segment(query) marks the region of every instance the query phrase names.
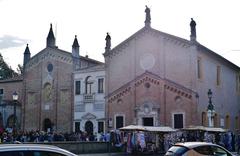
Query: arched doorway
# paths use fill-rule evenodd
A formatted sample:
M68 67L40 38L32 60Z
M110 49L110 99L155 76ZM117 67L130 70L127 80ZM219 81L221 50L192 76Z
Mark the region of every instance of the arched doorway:
M93 123L91 121L87 121L85 124L85 130L87 133L88 134L93 134Z
M49 118L45 118L47 119L44 119L43 128L44 131L51 131L52 129L52 125L53 125L50 119Z
M226 120L226 124L225 128L228 129L230 128L230 116L228 115L226 115L225 120Z
M14 115L12 115L8 117L7 122L7 126L5 127L12 128L14 127L14 120L15 120L17 124L17 119L15 119Z
M207 117L206 112L202 112L202 126L207 126Z

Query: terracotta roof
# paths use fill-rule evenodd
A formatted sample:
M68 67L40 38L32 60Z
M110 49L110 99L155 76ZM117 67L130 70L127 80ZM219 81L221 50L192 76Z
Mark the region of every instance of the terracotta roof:
M4 83L13 82L23 81L23 75L19 75L21 76L17 76L12 78L0 80L0 83Z

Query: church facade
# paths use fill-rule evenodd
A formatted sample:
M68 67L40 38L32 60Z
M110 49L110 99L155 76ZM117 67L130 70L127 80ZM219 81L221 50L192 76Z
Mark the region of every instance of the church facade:
M196 27L196 22L192 19L190 26L191 29L190 40L183 39L157 30L151 27L151 22L150 9L146 6L146 18L144 27L111 50L111 36L106 36L106 46L104 55L105 59L106 73L106 116L108 120L108 128L120 128L120 127L133 124L151 126L169 126L175 128L181 128L193 125L202 125L209 126L208 118L209 98L212 100L211 106L213 113L211 119L214 119L214 126L233 129L239 129L240 102L239 93L239 74L240 68L197 42ZM211 91L211 97L208 97L208 91Z
M0 96L1 100L0 127L13 127L13 117L17 119L17 128L24 130L38 130L67 132L74 131L86 131L90 133L103 132L109 129L114 129L133 124L151 126L169 126L177 129L193 125L198 125L220 127L232 129L239 129L240 117L240 68L201 44L197 40L196 22L192 19L190 25L190 40L185 39L159 31L151 27L151 20L150 9L146 7L146 18L144 27L115 47L111 49L111 36L107 33L105 51L104 55L105 64L89 58L80 56L80 47L76 36L73 42L71 53L60 49L56 46L54 34L51 26L49 31L45 48L32 57L27 44L24 54L24 71L22 76L12 79L0 81ZM15 104L12 99L12 94L15 90L19 94L15 117L13 112ZM209 117L209 107L212 112Z
M0 88L5 90L4 91L3 101L11 101L5 104L7 105L11 105L12 98L12 94L15 90L19 96L18 102L22 105L17 108L17 122L19 125L19 129L28 131L33 130L55 131L68 132L72 131L73 127L73 118L74 114L73 105L73 88L74 90L73 72L84 68L91 67L102 63L87 57L80 57L79 45L76 36L72 46L72 52L68 52L60 49L56 46L54 34L51 25L47 38L46 47L41 51L32 57L28 45L27 46L24 53L24 61L23 66L24 70L22 76L18 78L18 81L10 80L5 80L0 82ZM7 128L10 124L5 124L4 127ZM14 111L9 111L12 116ZM10 125L11 129L13 126Z

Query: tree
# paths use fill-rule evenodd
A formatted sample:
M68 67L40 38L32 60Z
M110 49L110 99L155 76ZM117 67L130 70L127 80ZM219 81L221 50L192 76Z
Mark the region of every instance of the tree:
M23 72L23 66L19 64L18 63L17 72L18 74L22 74Z
M11 69L12 68L8 66L8 65L4 60L0 52L0 79L6 79L11 78L19 75L15 72L15 71Z

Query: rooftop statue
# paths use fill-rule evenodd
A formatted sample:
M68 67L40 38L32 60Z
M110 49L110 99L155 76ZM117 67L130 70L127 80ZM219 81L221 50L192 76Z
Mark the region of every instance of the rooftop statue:
M191 30L191 36L195 36L196 38L196 23L193 19L192 17L191 20L190 24Z
M146 15L145 24L148 24L146 23L150 24L151 23L151 19L150 10L147 6L146 4L146 8L145 11Z

